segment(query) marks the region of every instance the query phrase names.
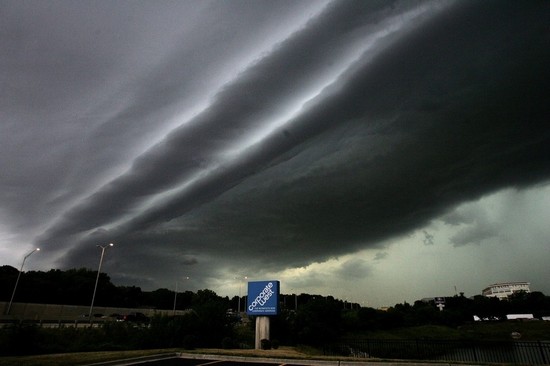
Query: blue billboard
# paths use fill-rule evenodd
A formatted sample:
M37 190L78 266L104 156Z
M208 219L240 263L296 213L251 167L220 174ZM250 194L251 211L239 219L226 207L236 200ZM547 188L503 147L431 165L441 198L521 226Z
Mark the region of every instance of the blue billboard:
M274 281L258 281L248 282L247 311L247 315L261 315L259 316L276 315L279 313L279 299L280 285L279 281L272 280Z

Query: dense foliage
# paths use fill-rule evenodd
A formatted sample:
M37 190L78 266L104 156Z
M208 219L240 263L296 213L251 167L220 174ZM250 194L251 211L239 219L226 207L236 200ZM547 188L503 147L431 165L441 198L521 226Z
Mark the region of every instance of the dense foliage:
M181 347L185 348L202 347L254 347L254 319L244 323L236 313L226 311L239 309L238 298L219 297L215 292L205 289L195 293L188 291L177 294L177 309L190 309L184 316L155 316L147 326L115 322L107 322L99 328L72 328L47 329L19 323L0 329L0 355L102 350L113 350ZM296 345L300 344L319 346L333 342L343 336L367 334L371 332L399 331L404 328L432 326L430 333L437 327L456 329L472 323L474 315L487 319L504 319L506 314L529 313L538 318L550 315L550 298L539 292L518 292L507 301L479 296L468 298L461 295L445 298L445 310L440 312L433 300L417 301L413 304L403 303L384 310L363 307L327 296L303 294L299 295L281 295L281 314L271 318L271 339L284 345ZM25 302L88 305L97 273L86 269L74 269L66 271L32 272L22 273L15 302ZM106 274L101 274L96 299L97 306L134 307L146 307L170 310L174 304L175 292L166 289L144 292L138 287L114 286ZM18 272L11 266L0 267L0 302L9 300Z
M82 268L63 271L54 268L48 272L36 271L23 272L19 281L15 301L20 302L73 305L89 305L97 276L97 271ZM148 307L162 309L172 309L174 299L174 292L167 289L160 289L149 292L142 291L141 287L129 286L115 286L111 281L108 275L104 273L100 273L95 302L95 306L125 307L129 308ZM0 301L9 301L18 275L18 270L10 266L1 266L0 271ZM177 293L178 309L185 309L190 307L192 299L192 291Z

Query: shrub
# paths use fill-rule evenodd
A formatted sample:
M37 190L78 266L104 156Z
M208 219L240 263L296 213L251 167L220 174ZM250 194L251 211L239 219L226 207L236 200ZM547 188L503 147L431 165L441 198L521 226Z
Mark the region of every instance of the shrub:
M267 339L263 339L260 341L261 345L261 349L263 350L267 350L271 349L271 341Z
M225 349L229 349L238 348L237 342L232 338L230 337L226 337L222 339L222 348Z
M185 335L183 339L182 345L184 349L191 350L195 348L197 343L197 337L193 335Z

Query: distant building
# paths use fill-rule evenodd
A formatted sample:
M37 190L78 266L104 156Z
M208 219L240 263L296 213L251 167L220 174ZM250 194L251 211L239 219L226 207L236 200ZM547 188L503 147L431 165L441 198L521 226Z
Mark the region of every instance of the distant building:
M529 320L534 319L534 318L533 314L507 314L506 316L507 320Z
M506 299L513 294L520 291L530 292L530 282L505 282L503 283L496 283L489 286L482 290L482 295L486 297L496 297L500 299Z

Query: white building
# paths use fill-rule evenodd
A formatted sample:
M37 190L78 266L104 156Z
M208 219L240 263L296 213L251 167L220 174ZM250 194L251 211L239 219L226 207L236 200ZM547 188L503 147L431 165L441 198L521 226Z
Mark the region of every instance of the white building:
M520 291L530 292L530 282L505 282L503 283L496 283L489 286L482 290L482 295L488 297L496 297L500 299L506 299L513 294Z

